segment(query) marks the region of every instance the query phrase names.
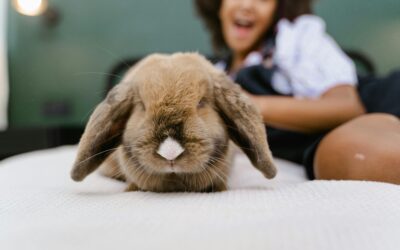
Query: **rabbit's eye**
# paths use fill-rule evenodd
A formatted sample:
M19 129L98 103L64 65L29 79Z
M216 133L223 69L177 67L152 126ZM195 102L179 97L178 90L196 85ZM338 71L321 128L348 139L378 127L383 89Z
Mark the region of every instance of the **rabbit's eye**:
M200 100L197 106L197 108L201 108L205 107L206 103L206 100L204 98Z
M144 103L141 101L137 103L137 105L141 110L145 111L146 109Z

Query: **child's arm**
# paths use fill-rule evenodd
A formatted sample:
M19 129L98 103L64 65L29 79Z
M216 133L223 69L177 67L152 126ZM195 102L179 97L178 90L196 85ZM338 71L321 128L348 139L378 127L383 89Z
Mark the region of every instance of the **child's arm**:
M360 101L355 88L349 85L339 85L325 92L319 99L296 99L292 97L272 96L261 96L249 95L254 104L258 107L266 124L275 127L299 132L312 133L331 129L365 112L364 108Z

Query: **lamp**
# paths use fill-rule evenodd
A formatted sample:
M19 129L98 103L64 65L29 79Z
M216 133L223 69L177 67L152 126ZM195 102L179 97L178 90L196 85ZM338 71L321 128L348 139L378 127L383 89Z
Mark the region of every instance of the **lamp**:
M48 7L48 1L46 0L13 0L12 2L15 9L21 14L29 16L35 16L43 14L47 9Z
M21 14L23 15L30 16L37 16L41 15L43 17L44 21L47 26L54 26L58 23L60 19L60 15L58 11L54 8L49 5L48 0L12 0L13 5L16 11Z

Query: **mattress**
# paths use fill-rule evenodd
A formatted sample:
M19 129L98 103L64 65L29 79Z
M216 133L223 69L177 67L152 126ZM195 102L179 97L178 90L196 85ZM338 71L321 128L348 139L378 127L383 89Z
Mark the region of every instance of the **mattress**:
M171 193L163 194L148 192L123 192L125 184L94 173L79 184L70 180L69 173L76 151L76 147L68 146L16 156L0 162L0 249L8 249L140 249L309 249L400 249L400 188L395 185L371 182L351 181L307 181L302 167L277 159L279 174L274 180L268 180L252 167L246 157L239 153L235 158L228 191L216 193Z

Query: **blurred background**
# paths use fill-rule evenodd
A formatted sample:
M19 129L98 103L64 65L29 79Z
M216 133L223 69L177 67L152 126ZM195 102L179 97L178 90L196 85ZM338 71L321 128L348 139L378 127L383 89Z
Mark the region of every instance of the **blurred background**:
M132 58L139 58L147 54L155 52L198 51L207 55L212 55L211 47L205 30L196 15L190 0L67 0L0 0L0 128L4 128L0 135L0 158L35 149L52 147L64 144L76 143L94 106L101 101L110 81L113 69L123 61ZM342 47L362 55L372 63L378 74L385 74L400 65L400 0L318 0L314 11L326 20L329 33L337 40ZM8 125L5 131L6 118ZM119 75L112 79L118 79Z

